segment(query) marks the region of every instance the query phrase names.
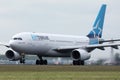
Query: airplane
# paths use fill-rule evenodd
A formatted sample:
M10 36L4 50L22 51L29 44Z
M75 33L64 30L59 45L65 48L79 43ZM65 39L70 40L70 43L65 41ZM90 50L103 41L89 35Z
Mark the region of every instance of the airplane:
M102 35L104 20L106 8L106 4L103 4L101 7L97 17L94 23L93 28L88 35L84 36L75 36L71 35L53 34L44 33L28 32L22 32L15 35L12 38L9 42L9 45L3 44L1 44L7 47L12 49L7 50L5 54L8 59L14 61L15 61L19 60L21 64L22 62L24 65L25 61L25 55L37 55L39 59L37 60L36 61L36 65L46 65L48 64L47 60L45 60L41 57L70 57L73 61L73 65L84 65L85 60L86 60L90 59L91 55L90 52L97 48L103 50L104 50L104 47L112 47L116 49L118 49L118 45L119 47L120 45L119 43L117 43L101 44L105 41L102 39ZM107 42L109 42L108 39ZM102 43L100 42L101 40L102 42Z

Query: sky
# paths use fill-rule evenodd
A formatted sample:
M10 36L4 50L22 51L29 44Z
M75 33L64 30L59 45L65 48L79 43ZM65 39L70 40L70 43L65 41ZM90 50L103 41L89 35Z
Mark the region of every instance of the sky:
M120 0L0 0L0 42L5 42L5 43L9 42L9 41L14 34L21 32L37 32L61 34L73 35L77 35L86 36L92 28L92 26L100 8L102 4L107 4L107 9L105 19L103 34L103 38L106 39L116 38L120 38L120 14ZM0 52L3 53L4 53L6 49L3 49L1 46L0 48ZM111 50L108 50L108 52L104 52L105 53L107 53ZM99 53L103 53L103 52L99 51L101 52ZM98 55L99 56L102 54Z

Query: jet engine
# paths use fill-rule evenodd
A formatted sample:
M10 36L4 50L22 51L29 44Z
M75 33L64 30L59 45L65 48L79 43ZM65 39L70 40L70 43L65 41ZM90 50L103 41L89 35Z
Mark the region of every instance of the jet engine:
M90 54L86 51L82 49L76 49L72 51L71 57L76 60L82 60L82 61L86 60L90 58Z
M5 56L9 59L13 61L16 61L21 59L21 55L18 53L11 50L7 50L9 51L6 51Z

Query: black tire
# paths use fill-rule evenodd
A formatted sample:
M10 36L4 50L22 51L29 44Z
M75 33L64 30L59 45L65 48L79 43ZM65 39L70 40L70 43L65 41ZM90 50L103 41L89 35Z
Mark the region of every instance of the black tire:
M36 60L36 65L47 65L47 60Z
M84 65L84 61L78 60L73 60L73 65Z
M80 65L84 65L84 61L80 61Z
M73 65L78 65L78 61L74 60L73 61Z
M47 65L47 60L45 60L43 61L44 65Z
M36 60L36 65L40 65L40 60Z
M20 59L20 63L25 64L25 59Z

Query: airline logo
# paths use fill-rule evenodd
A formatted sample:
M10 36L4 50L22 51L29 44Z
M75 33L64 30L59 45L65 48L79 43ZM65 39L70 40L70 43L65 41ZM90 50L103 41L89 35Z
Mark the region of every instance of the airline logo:
M32 40L39 41L45 40L49 40L49 37L47 36L42 36L34 34L31 35L32 39Z
M102 28L100 26L100 17L99 19L95 26L94 25L92 32L91 30L91 34L95 35L94 36L94 37L98 36L101 37L102 33Z

